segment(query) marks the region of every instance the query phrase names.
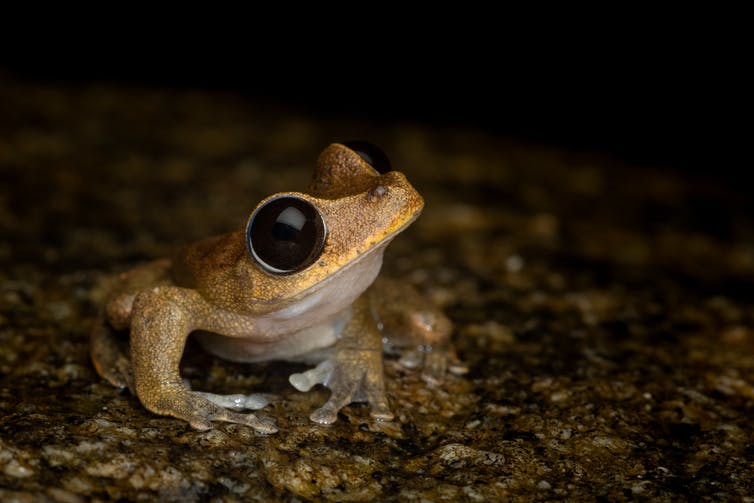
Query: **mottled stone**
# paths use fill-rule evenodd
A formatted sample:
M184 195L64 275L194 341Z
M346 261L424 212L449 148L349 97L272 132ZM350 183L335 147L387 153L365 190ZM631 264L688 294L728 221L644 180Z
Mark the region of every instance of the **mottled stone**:
M747 187L737 188L671 171L625 165L606 158L511 142L482 132L321 120L223 94L94 86L49 86L0 78L0 411L0 501L176 500L181 501L365 501L630 500L740 500L754 494L754 423L754 206ZM427 200L424 215L387 250L385 271L412 283L446 311L455 323L454 341L470 372L433 387L391 359L386 362L387 392L397 419L386 424L373 421L366 406L350 404L332 427L312 425L307 416L328 398L323 387L299 394L285 378L304 367L282 363L240 365L217 360L190 343L181 370L195 389L227 393L270 392L267 413L279 424L279 433L263 437L244 426L223 424L208 432L195 432L180 421L149 414L135 398L100 381L88 360L88 334L101 293L94 288L104 276L169 253L179 245L241 227L260 198L278 191L303 189L309 181L313 160L324 146L345 136L367 138L381 145Z

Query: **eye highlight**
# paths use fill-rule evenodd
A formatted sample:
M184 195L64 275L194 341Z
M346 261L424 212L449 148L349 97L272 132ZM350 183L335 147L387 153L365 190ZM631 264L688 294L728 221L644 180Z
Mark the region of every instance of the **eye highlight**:
M300 197L292 196L281 196L265 203L252 214L246 231L247 245L252 256L261 267L274 274L288 274L302 270L316 261L323 249L326 236L326 228L323 218L315 206Z

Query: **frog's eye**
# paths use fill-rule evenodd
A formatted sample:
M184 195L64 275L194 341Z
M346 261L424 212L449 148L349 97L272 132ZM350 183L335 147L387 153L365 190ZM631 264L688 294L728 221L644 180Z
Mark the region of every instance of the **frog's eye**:
M370 142L358 140L352 141L342 142L342 144L352 150L377 171L382 175L393 170L389 159L383 150Z
M250 218L246 234L249 251L255 260L267 271L276 274L284 274L296 272L312 264L322 252L326 235L325 223L319 211L310 203L301 198L293 196L282 196L270 200L257 209Z

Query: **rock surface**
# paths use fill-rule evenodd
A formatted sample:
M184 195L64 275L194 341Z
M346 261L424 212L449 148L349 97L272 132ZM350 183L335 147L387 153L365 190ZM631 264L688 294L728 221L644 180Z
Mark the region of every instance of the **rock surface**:
M754 491L754 293L754 207L749 193L676 173L626 165L600 157L517 144L476 131L426 129L408 125L374 125L316 118L257 104L229 94L92 86L52 86L21 82L0 77L0 288L0 500L73 502L93 500L234 501L417 501L703 499L715 501L750 498ZM281 432L263 437L242 426L221 424L209 432L197 432L178 421L149 414L131 395L110 387L95 374L88 359L87 332L96 312L97 282L106 275L169 252L182 243L241 227L258 200L275 191L305 188L318 151L334 139L367 138L382 145L428 200L425 214L388 251L385 270L415 284L447 312L456 324L454 339L471 372L432 388L391 360L387 362L389 396L397 418L391 423L373 423L365 406L350 405L332 428L310 424L307 415L326 399L325 389L299 394L285 382L294 364L238 365L214 359L192 345L184 358L183 373L195 388L231 392L265 391L274 396L266 412L277 420Z

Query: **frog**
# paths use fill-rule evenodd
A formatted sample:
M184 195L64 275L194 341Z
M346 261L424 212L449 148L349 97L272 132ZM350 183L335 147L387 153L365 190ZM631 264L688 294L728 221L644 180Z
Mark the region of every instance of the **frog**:
M278 431L275 421L258 411L269 403L263 394L219 394L196 391L180 376L180 364L189 336L195 339L209 353L232 362L253 363L282 360L303 364L308 370L291 374L288 380L297 391L306 392L321 384L331 391L328 399L308 417L317 424L333 425L342 409L354 402L367 402L374 421L392 421L395 417L386 394L383 355L398 355L400 365L410 370L420 368L427 383L439 383L450 373L463 374L466 370L451 345L452 322L441 310L422 298L408 282L378 277L387 245L419 217L425 200L401 172L393 169L385 152L367 141L332 143L318 157L308 191L275 193L258 202L243 228L180 248L172 256L143 264L109 279L105 298L90 336L90 355L97 373L117 388L128 388L151 413L183 420L197 430L210 430L216 422L241 423L264 435Z

